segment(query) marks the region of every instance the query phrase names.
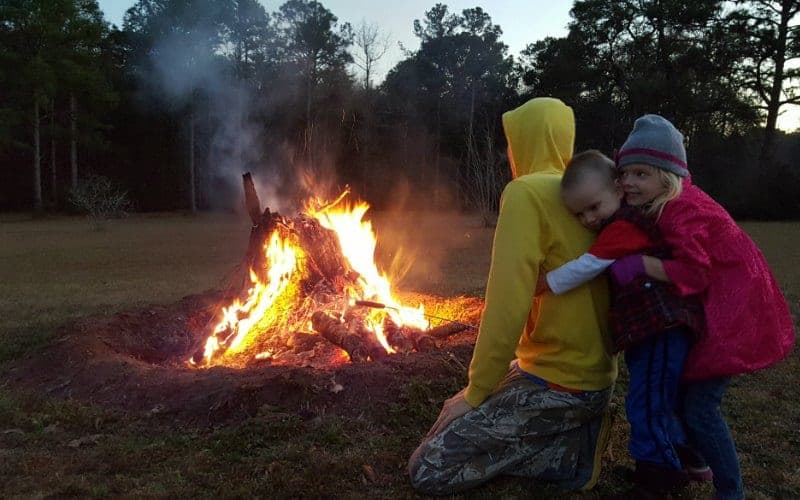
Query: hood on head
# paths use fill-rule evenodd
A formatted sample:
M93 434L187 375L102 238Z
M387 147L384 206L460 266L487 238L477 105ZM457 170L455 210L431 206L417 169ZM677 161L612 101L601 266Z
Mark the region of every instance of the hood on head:
M534 173L562 173L573 153L575 130L574 115L571 108L558 99L552 98L534 98L517 108L503 114L502 120L508 146L509 160L513 177Z

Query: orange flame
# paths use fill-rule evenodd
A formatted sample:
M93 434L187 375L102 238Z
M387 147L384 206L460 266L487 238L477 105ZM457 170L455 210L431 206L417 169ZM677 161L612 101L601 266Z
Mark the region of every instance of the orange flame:
M213 357L222 347L226 347L226 353L237 353L243 345L248 345L244 341L249 333L255 332L254 326L262 321L276 301L286 290L291 279L304 255L302 249L297 245L287 240L281 240L277 232L273 232L264 248L269 266L267 283L260 282L255 272L250 269L250 278L253 285L248 292L248 297L243 303L237 299L228 307L222 309L223 318L217 325L205 344L204 358L209 365ZM221 341L217 335L228 333Z
M341 198L332 205L328 205L318 212L311 207L306 207L308 214L318 220L322 226L335 232L339 241L343 254L355 271L359 273L360 290L355 291L350 299L378 301L386 306L385 313L389 315L396 324L413 326L422 329L427 329L429 324L424 315L424 305L416 308L402 306L392 294L390 280L386 275L378 271L374 258L377 241L371 222L362 220L369 207L366 202L360 201L351 204ZM371 312L372 327L381 343L389 353L391 350L382 331L382 323L375 318L382 314L379 310Z
M360 300L376 301L386 305L384 309L371 309L365 319L365 326L374 333L377 339L388 353L394 352L383 333L383 317L388 314L394 323L400 326L409 325L423 330L428 328L429 324L425 317L422 304L418 308L402 306L392 293L390 279L378 270L374 260L377 241L371 222L362 220L370 205L362 201L351 203L345 200L350 190L345 190L336 200L328 204L315 200L306 203L305 212L319 222L321 226L335 232L343 254L350 267L359 274L356 290L346 290L349 301ZM205 365L211 365L219 356L241 352L256 337L271 325L281 320L282 311L278 304L283 301L297 302L296 284L305 276L304 264L305 253L298 243L280 237L278 233L273 232L264 248L268 267L267 279L263 284L254 270L250 270L251 287L245 301L236 300L229 306L222 309L222 318L206 342L203 357Z

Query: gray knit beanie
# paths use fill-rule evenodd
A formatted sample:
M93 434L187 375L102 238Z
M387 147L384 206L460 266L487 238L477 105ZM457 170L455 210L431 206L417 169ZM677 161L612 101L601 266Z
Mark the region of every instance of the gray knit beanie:
M653 114L646 114L635 121L633 129L615 157L618 168L634 163L641 163L672 172L681 177L686 177L689 173L687 168L686 153L683 143L683 137L673 124L661 116Z

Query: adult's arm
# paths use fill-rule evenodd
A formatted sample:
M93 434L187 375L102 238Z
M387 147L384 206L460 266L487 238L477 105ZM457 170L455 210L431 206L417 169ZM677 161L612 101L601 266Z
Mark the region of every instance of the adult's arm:
M491 262L485 297L485 305L469 371L469 383L464 393L464 400L475 408L482 403L505 375L527 321L532 304L540 267L543 262L550 234L547 224L547 215L534 189L525 183L516 180L509 183L503 191L494 239Z

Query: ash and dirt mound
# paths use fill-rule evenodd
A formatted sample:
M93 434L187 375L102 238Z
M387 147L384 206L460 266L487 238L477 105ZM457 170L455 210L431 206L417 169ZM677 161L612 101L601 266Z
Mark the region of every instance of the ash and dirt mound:
M369 414L384 405L397 402L412 380L440 380L464 377L476 336L476 330L470 329L438 341L437 350L391 355L380 361L349 363L334 345L317 345L294 363L254 362L240 368L220 366L195 369L187 361L206 338L210 321L214 319L223 300L222 294L216 291L187 297L174 304L122 312L109 317L88 317L61 328L52 344L27 358L11 364L7 376L17 388L51 398L70 399L100 405L136 415L161 416L199 425L209 425L256 415L263 408L277 407L302 413L311 409L343 415ZM422 303L434 314L473 324L478 323L483 304L480 299L466 297L444 298L416 294L407 296L411 302Z

